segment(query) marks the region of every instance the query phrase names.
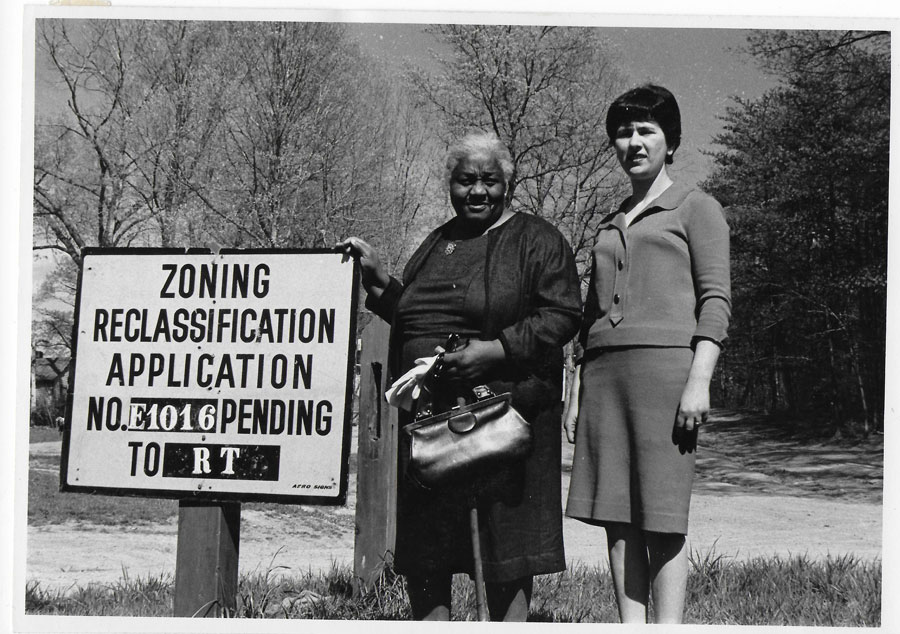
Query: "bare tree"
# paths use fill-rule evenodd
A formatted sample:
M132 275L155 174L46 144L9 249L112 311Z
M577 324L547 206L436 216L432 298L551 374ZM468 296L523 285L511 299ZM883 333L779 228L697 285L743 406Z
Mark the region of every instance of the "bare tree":
M38 22L38 54L59 90L50 93L65 97L66 110L37 117L34 186L37 249L49 248L62 250L78 262L84 246L177 245L185 243L186 225L199 205L191 184L202 178L212 149L213 134L221 122L222 111L216 79L204 63L215 43L215 33L208 23L129 21L42 20Z
M205 243L202 232L205 225L201 202L194 190L202 190L213 165L213 157L218 148L215 141L223 122L225 110L223 86L228 86L234 79L219 72L215 62L223 56L221 29L214 23L180 21L151 23L141 34L133 67L137 81L149 91L145 116L131 119L131 135L135 138L136 152L130 156L134 161L136 172L131 180L135 192L156 224L160 243L163 247Z
M61 80L69 116L51 122L37 121L34 185L35 219L44 232L34 247L60 249L80 263L80 249L89 245L112 246L131 242L139 233L149 213L137 209L137 202L124 186L135 166L128 157L128 140L123 131L128 119L141 105L139 96L129 104L127 69L132 58L130 28L127 24L104 21L70 24L62 21L38 21L38 48Z
M408 225L415 216L429 174L417 169L398 170L395 165L419 163L427 128L402 100L402 86L360 52L340 24L310 23L244 23L228 25L225 36L230 73L235 79L225 90L225 124L220 128L215 170L207 182L195 184L194 191L212 216L219 218L217 243L277 247L328 247L350 232L373 237L372 232L403 239Z
M352 232L378 243L393 271L404 261L423 201L431 198L432 136L421 112L410 106L404 82L362 55L342 25L318 23L245 23L93 20L38 20L37 29L38 81L47 86L48 99L37 108L34 186L35 250L52 249L66 254L75 265L58 272L74 285L83 247L95 246L328 247ZM38 310L36 329L49 328L72 310L55 302L53 312ZM47 292L38 292L35 305L51 301Z
M34 310L32 314L32 351L40 350L52 358L66 358L70 357L77 274L77 267L73 260L62 257L57 267L49 273L36 293Z
M585 272L599 219L610 211L621 195L622 180L615 167L614 153L607 146L604 125L606 106L621 86L622 78L610 62L605 43L595 29L554 27L437 25L430 30L447 48L450 53L434 53L442 71L435 74L418 72L414 79L426 101L439 112L452 135L474 128L492 130L510 147L517 170L514 199L518 207L549 219L567 235L578 257L581 271Z

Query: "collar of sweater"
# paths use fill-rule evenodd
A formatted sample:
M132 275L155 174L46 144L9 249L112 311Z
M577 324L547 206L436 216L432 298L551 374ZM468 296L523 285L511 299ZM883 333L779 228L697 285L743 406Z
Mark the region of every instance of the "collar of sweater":
M644 209L639 215L643 215L654 209L664 209L668 210L673 209L679 206L693 189L692 187L678 182L674 182ZM622 201L617 209L603 218L602 224L609 224L618 214L623 213L628 199Z

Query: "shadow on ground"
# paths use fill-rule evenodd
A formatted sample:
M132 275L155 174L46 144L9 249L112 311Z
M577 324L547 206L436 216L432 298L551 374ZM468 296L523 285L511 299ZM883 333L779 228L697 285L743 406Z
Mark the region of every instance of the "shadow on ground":
M699 444L694 491L700 493L722 492L753 493L834 498L860 502L878 503L882 502L883 468L883 435L873 434L866 438L825 439L815 433L794 430L782 422L758 413L728 410L714 410L702 429Z

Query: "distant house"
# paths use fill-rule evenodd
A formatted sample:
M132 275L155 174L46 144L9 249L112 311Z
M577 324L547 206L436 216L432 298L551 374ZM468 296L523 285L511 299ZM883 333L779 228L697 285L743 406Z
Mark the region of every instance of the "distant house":
M69 358L45 358L42 352L36 351L32 360L31 371L31 421L46 424L52 424L56 417L64 415L65 402L67 389Z

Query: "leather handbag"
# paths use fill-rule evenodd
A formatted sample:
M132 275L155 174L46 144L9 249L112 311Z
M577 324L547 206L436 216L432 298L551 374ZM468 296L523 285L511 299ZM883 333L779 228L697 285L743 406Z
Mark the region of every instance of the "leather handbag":
M408 441L407 475L421 486L427 488L470 479L487 468L526 457L532 449L533 433L530 424L510 405L510 393L495 395L484 385L473 389L477 400L419 420L404 427L403 431Z

